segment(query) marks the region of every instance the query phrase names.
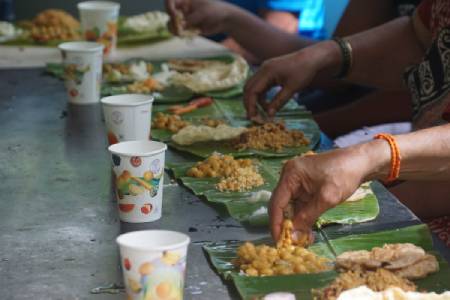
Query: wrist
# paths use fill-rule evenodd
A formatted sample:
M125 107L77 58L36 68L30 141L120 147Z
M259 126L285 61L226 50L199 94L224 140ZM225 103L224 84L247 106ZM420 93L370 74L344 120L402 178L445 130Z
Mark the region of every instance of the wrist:
M391 152L389 144L383 140L375 140L356 146L356 151L359 156L363 157L362 162L364 168L363 175L364 181L373 180L384 180L388 175L390 170L391 158Z
M322 76L331 77L338 73L341 67L342 59L341 51L339 47L336 42L329 40L331 41L324 41L305 48L298 52L310 61L314 62L318 74L319 72Z
M223 12L224 15L222 25L223 23L223 33L225 33L232 36L233 35L233 31L239 28L237 28L240 21L241 20L246 18L245 14L247 13L242 9L233 5L226 3L224 3Z

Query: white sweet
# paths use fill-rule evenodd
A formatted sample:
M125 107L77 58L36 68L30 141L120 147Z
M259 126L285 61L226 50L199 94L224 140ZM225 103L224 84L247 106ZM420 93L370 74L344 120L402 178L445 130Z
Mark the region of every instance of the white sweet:
M151 11L146 13L130 17L127 18L124 23L124 27L138 32L142 32L155 31L166 27L169 20L169 16L165 12L157 11Z
M135 80L144 80L148 78L150 76L147 70L147 63L144 61L139 61L139 62L131 64L129 69L131 77Z
M0 22L0 36L8 37L12 37L16 35L20 34L20 30L16 29L14 25L12 23L8 22Z
M268 210L267 207L260 207L260 208L256 210L252 213L251 217L255 217L263 215L267 215L268 214Z
M190 145L197 142L218 141L226 140L235 138L247 130L246 128L242 127L231 127L225 124L221 124L216 127L212 127L203 125L197 126L191 125L187 126L182 129L176 134L171 137L173 141L180 145Z
M175 74L177 74L177 72L175 71L171 71L168 66L168 65L164 63L164 64L161 65L161 71L157 73L153 74L153 76L152 77L160 83L165 86L169 85L170 78Z
M296 298L294 294L285 292L276 292L274 293L268 294L265 296L264 296L263 300L296 300Z
M375 292L370 289L366 286L362 286L345 291L341 293L337 300L352 300L356 299L361 300L450 300L450 292L445 292L441 294L431 293L406 292L398 288L393 287L381 292Z
M248 200L248 202L254 203L259 202L269 202L270 199L272 194L270 191L264 190L259 190L261 191L253 192L251 195Z

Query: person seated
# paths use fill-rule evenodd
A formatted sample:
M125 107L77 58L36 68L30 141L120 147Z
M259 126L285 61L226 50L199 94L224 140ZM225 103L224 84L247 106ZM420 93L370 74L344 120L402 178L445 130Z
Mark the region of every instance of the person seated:
M231 4L222 1L200 0L166 0L167 11L172 16L169 25L173 33L178 34L178 28L175 24L177 10L181 11L186 21L186 27L199 29L201 34L207 36L224 33L238 44L259 61L263 61L293 52L318 42L305 36L301 36L283 31L249 12ZM313 93L307 97L303 93L300 98L301 104L305 104L314 114L316 119L323 131L332 138L360 127L385 123L411 120L412 113L409 106L410 98L408 94L403 91L392 91L378 90L356 87L333 80L329 80L317 86L321 90L317 96ZM375 27L395 18L402 14L409 14L417 1L412 0L406 1L381 0L365 1L351 0L348 5L334 33L335 36L346 36ZM392 108L388 110L381 108L388 105ZM336 110L326 111L336 107Z

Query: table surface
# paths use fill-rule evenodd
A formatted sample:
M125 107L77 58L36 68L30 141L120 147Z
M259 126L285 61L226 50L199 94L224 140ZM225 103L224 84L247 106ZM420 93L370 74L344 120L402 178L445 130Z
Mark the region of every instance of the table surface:
M247 228L228 217L223 207L209 205L169 179L165 181L162 219L154 223L138 224L126 224L119 221L112 189L110 159L99 105L85 106L71 106L66 104L66 95L63 85L59 80L43 75L43 69L0 70L0 225L2 229L0 236L0 288L3 299L122 299L124 294L90 294L93 288L122 281L119 265L119 252L114 240L120 232L151 228L162 228L180 231L189 234L193 242L189 250L185 299L221 299L238 298L232 284L224 284L211 268L201 248L202 242L232 239L255 239L268 234L266 229ZM339 234L339 229L356 232L369 232L376 229L388 229L418 223L417 218L394 198L379 184L374 187L380 201L381 213L377 220L363 224L335 227L332 231ZM166 161L183 161L189 158L169 149Z

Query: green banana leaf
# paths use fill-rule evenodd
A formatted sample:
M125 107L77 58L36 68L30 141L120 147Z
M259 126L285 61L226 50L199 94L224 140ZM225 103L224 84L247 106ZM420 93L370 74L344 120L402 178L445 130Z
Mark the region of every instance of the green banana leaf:
M251 277L239 274L235 269L232 262L240 242L236 241L226 242L211 243L204 246L204 248L209 257L212 264L216 271L226 279L233 281L242 299L259 299L266 294L281 291L294 293L298 299L312 299L311 289L319 289L324 287L336 277L337 273L333 271L315 274L261 277ZM357 235L352 235L334 240L327 240L321 241L313 245L310 249L320 255L332 257L345 251L354 250L369 250L376 246L381 246L386 243L400 243L407 242L415 244L422 247L428 251L432 250L432 240L428 229L426 225L422 224L421 225L411 226L393 230ZM450 278L450 269L448 265L442 258L438 256L440 264L440 271L416 282L420 290L441 292L449 288Z
M309 145L297 147L287 147L278 152L271 150L258 150L254 149L238 150L234 149L230 144L225 141L217 142L207 142L195 143L191 145L179 145L169 140L168 145L175 149L205 158L215 152L219 152L225 154L230 154L236 157L257 156L269 158L270 157L291 157L314 149L320 141L320 130L316 122L310 119L297 119L299 120L289 119L284 122L289 129L298 129L304 132L305 136L310 141ZM249 121L233 121L232 126L244 126L249 125Z
M127 28L123 25L128 17L124 16L120 16L118 22L118 46L122 46L124 47L131 46L135 46L145 44L152 43L169 38L173 35L169 32L167 28L160 28L155 30L140 32Z
M329 210L320 216L318 222L317 220L317 225L320 226L333 223L344 224L349 224L366 222L375 219L378 215L380 210L377 197L373 192L373 190L369 187L366 188L370 190L370 194L366 195L363 199L357 201L349 202L345 202Z

